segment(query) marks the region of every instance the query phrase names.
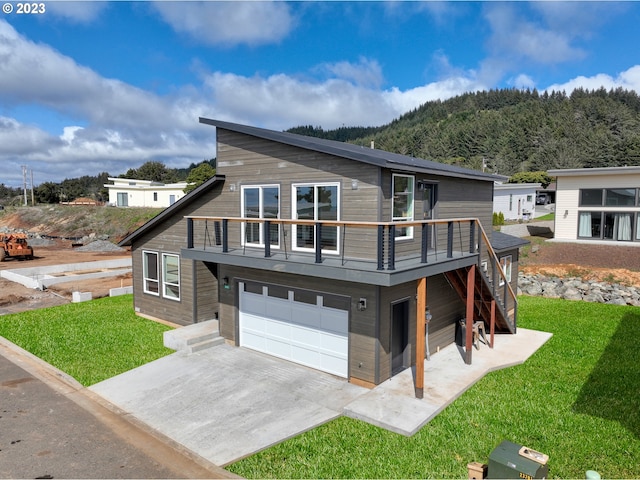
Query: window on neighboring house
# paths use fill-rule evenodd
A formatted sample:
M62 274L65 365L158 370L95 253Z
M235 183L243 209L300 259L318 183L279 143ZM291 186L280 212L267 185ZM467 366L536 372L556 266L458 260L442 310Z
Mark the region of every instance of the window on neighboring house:
M272 219L277 219L280 217L279 206L279 186L275 185L267 185L263 186L242 186L242 206L241 206L243 218L251 218L267 220ZM264 227L262 223L258 222L244 222L242 226L243 232L242 234L243 244L247 245L264 246L265 242ZM279 246L279 234L280 228L278 224L270 224L270 245Z
M295 219L304 220L311 220L317 222L324 220L340 220L339 184L328 183L326 184L297 184L292 186L293 211L295 212ZM293 224L292 229L292 236L295 240L294 249L315 251L317 241L315 224L299 225ZM338 243L339 227L324 225L321 231L321 250L333 253L338 253Z
M156 202L158 201L158 194L157 192L153 192L153 201Z
M513 209L513 196L511 193L509 196L509 211L512 211Z
M633 188L629 188L625 189L605 189L605 206L634 206L636 203L636 190Z
M393 174L392 179L392 222L409 221L414 221L414 176L398 174ZM396 239L405 239L413 238L413 227L400 227L396 226Z
M601 224L602 220L601 216L601 212L581 211L578 216L578 238L601 238Z
M610 212L605 212L604 219L604 239L622 241L628 241L632 240L632 213Z
M163 295L164 297L176 300L180 300L180 279L179 256L174 254L162 254L163 264Z
M143 251L143 292L159 296L159 276L158 253L155 252Z
M532 195L527 195L526 200L527 202L531 203L533 198Z
M128 206L128 194L125 192L118 192L117 195L117 206L125 207Z
M508 282L510 283L512 279L512 255L508 255L500 258L500 265ZM500 276L499 284L500 286L504 285L504 277Z
M603 202L603 189L580 189L580 206L602 206Z

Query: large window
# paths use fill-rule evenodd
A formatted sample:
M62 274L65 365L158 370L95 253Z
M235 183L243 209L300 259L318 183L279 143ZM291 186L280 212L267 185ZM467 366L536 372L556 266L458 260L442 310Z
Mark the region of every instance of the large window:
M339 184L298 184L292 186L293 211L295 212L295 219L310 220L317 222L325 220L340 220ZM300 250L315 250L317 242L315 224L307 225L293 225L294 248ZM338 253L338 227L324 225L321 231L321 250L333 253Z
M583 212L579 212L578 225L578 238L600 238L601 232L602 217L601 212L581 211Z
M242 186L242 210L243 218L252 218L265 220L274 219L278 219L280 215L279 206L279 186L275 185L267 185L263 186ZM265 242L264 228L262 223L258 222L245 222L243 225L243 244L259 246L264 246ZM279 246L279 234L280 228L278 224L271 224L269 229L270 237L270 244L274 246Z
M414 221L414 177L410 175L393 174L392 181L392 221L396 222L403 221ZM413 238L413 227L396 227L396 239Z
M179 256L171 254L162 254L163 264L163 296L170 299L179 300L180 298L180 279Z
M604 216L604 238L607 239L621 241L630 241L632 238L632 213L606 212Z
M117 192L117 206L121 207L125 207L128 206L128 194L125 192Z
M635 188L623 188L613 189L580 189L580 206L608 206L617 207L615 206L632 207L637 205L636 190Z
M159 260L158 253L145 251L143 253L143 292L159 296Z

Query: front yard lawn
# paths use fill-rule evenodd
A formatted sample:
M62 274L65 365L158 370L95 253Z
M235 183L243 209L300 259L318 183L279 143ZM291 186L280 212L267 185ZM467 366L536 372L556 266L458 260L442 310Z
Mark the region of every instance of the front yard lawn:
M162 333L170 327L136 316L132 307L132 295L119 296L8 315L0 316L0 335L70 375L86 387L174 352L164 347Z

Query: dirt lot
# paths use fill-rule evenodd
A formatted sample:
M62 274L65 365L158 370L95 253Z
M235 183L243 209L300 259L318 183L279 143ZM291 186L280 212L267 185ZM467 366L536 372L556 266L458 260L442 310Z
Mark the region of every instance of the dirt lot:
M530 274L538 273L561 277L575 276L590 280L597 280L612 283L623 283L629 285L640 286L640 246L598 245L546 242L539 238L531 238L532 245L521 250L520 271Z
M108 296L110 289L119 287L132 285L131 274L114 277L109 277L100 279L84 280L79 284L75 281L53 285L44 291L27 288L17 283L0 278L0 315L45 307L60 305L71 301L73 291L92 292L93 299ZM58 241L54 246L34 246L35 259L28 261L23 261L12 259L0 263L0 270L85 262L126 258L131 255L127 252L101 252L79 251L71 246L71 241Z

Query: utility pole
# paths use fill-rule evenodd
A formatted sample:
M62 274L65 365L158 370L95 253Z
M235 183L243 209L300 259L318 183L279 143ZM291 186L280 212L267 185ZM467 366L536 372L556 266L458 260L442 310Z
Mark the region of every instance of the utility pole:
M26 165L22 165L23 184L24 198L24 206L27 206L27 178L26 174L27 170L27 166Z
M31 198L32 206L35 206L34 188L33 183L33 171L31 168L30 172L31 190Z

